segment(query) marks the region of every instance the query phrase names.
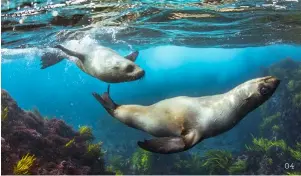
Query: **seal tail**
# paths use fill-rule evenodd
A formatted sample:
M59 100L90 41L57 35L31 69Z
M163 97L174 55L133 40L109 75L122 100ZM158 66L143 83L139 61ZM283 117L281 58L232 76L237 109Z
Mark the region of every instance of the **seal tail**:
M44 69L56 64L62 61L65 57L61 54L60 53L60 52L54 49L51 49L51 50L44 53L43 54L41 57L41 69Z
M109 84L107 91L108 92L105 92L101 95L98 94L94 92L93 94L92 92L92 94L99 103L105 108L108 113L112 114L113 112L118 106L111 98L109 94L110 89L110 85Z

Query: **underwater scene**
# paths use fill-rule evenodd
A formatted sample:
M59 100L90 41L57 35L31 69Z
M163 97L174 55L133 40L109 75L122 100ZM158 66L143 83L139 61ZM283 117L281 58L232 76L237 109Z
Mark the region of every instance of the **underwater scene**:
M135 0L1 0L1 175L301 175L301 1L294 0Z

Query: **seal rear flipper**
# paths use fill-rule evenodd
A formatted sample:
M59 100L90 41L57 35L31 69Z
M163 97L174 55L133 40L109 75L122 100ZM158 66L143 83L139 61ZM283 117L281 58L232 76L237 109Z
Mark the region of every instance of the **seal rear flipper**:
M109 94L110 86L110 84L108 87L108 91L104 93L101 95L98 94L94 92L94 93L91 94L96 98L96 99L106 110L107 111L111 114L118 106L111 98Z
M138 56L139 52L138 51L134 51L136 52L133 52L130 54L124 57L127 59L133 61L131 62L135 62Z
M149 140L144 140L144 142L138 141L138 146L145 150L156 153L166 154L175 153L179 152L184 151L185 147L185 143L183 138L181 137L160 137L162 138L157 138Z
M64 59L64 56L60 55L58 52L54 52L50 51L51 52L45 52L41 57L41 69L45 69L45 68L49 67L58 63Z

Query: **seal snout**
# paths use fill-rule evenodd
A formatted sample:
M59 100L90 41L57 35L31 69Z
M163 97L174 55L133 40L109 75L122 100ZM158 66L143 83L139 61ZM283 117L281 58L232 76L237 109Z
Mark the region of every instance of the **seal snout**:
M272 76L267 79L269 80L266 80L266 82L271 83L274 88L277 88L281 81L277 78L273 76Z
M138 79L140 79L144 78L145 74L145 71L141 69L138 73L137 76Z
M274 82L274 86L276 87L280 84L281 80L280 80L276 78L275 78L273 82Z

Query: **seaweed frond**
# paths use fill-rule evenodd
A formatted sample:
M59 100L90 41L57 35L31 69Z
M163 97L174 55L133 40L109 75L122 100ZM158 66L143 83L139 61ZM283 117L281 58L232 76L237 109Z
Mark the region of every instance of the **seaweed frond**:
M178 155L175 158L173 167L179 171L179 172L184 174L184 173L189 175L192 174L199 174L204 172L204 168L203 167L199 167L203 164L203 159L199 153L195 152L194 152L189 155L191 157L183 159Z
M106 170L110 172L116 173L115 174L116 176L121 175L125 175L122 173L123 172L119 170L114 168L111 164L110 166L107 166Z
M118 170L122 170L126 164L125 164L126 162L123 157L124 156L118 155L113 155L109 158L109 162L114 171Z
M152 153L145 150L139 148L132 156L131 161L131 163L133 167L138 173L147 174L151 171L152 161Z
M269 165L272 165L273 163L273 162L272 158L268 158L268 160L267 160Z
M272 130L272 131L276 132L280 130L280 127L278 125L273 125Z
M301 108L301 92L299 93L294 95L293 100L293 105L296 107Z
M285 152L287 149L287 145L284 140L279 140L275 141L269 140L265 138L257 138L253 137L253 141L252 139L253 145L251 146L246 146L247 150L251 150L255 151L266 152L272 147L278 147L284 150Z
M6 107L2 110L1 115L1 121L5 121L7 119L8 115L8 110L9 112L8 107Z
M205 153L204 163L202 166L209 170L210 174L222 174L226 172L231 165L232 163L232 155L230 152L221 150L210 150Z
M292 171L294 172L288 172L285 174L289 175L293 175L300 176L301 174L301 172L297 171Z
M86 126L81 126L79 129L80 136L81 135L87 135L92 136L92 129L90 127Z
M274 120L277 120L281 115L280 111L279 113L278 111L277 113L271 116L264 118L262 123L260 125L260 129L263 130L267 126L272 123L276 121Z
M70 147L73 143L74 145L75 140L74 137L73 139L66 143L65 146L66 147Z
M15 175L28 175L29 173L29 171L33 164L36 159L37 158L33 155L30 155L28 152L26 155L22 157L22 159L17 162L16 166L15 166L13 171Z
M230 166L228 170L229 174L241 174L245 171L247 167L247 163L246 160L240 160L236 161L232 166Z
M88 155L98 157L102 156L103 152L102 154L101 149L102 142L100 142L96 144L88 144L87 149L87 154L90 154Z
M294 91L295 85L295 81L294 80L290 80L287 84L287 87L289 91Z
M293 158L299 161L301 161L301 143L298 142L296 145L295 149L290 148L288 149L290 153Z

